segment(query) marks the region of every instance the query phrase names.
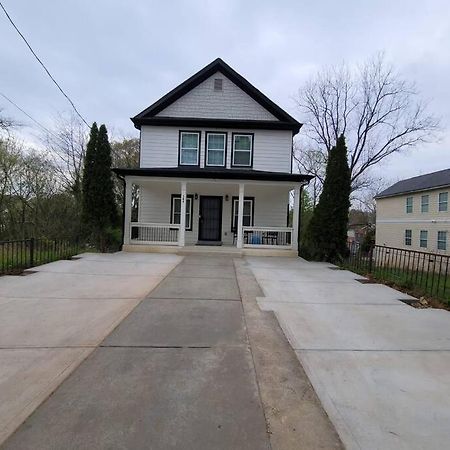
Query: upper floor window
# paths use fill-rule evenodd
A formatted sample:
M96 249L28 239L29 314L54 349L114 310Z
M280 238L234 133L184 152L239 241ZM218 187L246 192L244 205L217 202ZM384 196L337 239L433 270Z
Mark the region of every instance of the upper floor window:
M406 213L412 213L413 211L413 197L407 197L406 200Z
M421 198L421 212L424 213L430 212L429 211L429 195L422 195Z
M205 166L217 166L224 167L226 162L226 147L227 133L212 133L206 132L206 157Z
M437 236L437 246L438 250L446 250L447 248L447 231L438 231Z
M232 166L237 167L252 167L253 140L253 134L233 134L232 161Z
M405 231L405 237L404 241L406 246L411 246L412 244L412 230L408 229L406 230Z
M438 210L441 211L447 211L448 209L448 192L441 192L440 194L439 192Z
M199 166L199 156L200 136L200 132L194 131L180 131L179 150L179 165Z
M421 230L420 233L420 247L423 248L427 248L428 235L428 231L426 230Z

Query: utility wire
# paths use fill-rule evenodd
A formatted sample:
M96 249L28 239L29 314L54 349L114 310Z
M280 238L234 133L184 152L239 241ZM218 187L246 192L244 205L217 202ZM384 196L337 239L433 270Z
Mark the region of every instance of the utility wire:
M33 55L59 90L69 102L73 108L76 113L85 124L89 129L90 127L87 122L77 109L74 103L64 91L35 52L27 40L17 27L12 19L3 5L0 0L0 6L4 12L9 21L25 43Z
M57 135L39 122L19 106L12 100L0 91L0 95L4 98L15 107L30 119L51 136L58 140L63 144L66 145L66 143L62 137ZM52 158L54 162L55 160L55 155L59 157L60 159L64 161L64 159L57 151L55 152L50 152L47 148L47 152Z
M56 135L51 131L35 119L29 114L24 110L8 97L0 91L0 95L4 98L15 107L45 131L49 134L54 136L55 137L59 137Z

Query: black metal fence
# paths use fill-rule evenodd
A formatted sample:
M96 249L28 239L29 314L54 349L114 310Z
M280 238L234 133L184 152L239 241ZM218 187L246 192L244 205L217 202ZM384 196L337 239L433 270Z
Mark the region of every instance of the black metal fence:
M23 270L50 262L63 259L67 259L80 252L80 245L78 241L39 239L31 238L31 239L8 241L0 241L0 275L21 273Z
M420 294L433 296L450 302L450 256L442 254L437 254L377 245L371 247L366 251L356 243L352 243L349 247L350 253L345 263L346 267L359 273L371 275L373 278L394 283L399 286L409 289Z

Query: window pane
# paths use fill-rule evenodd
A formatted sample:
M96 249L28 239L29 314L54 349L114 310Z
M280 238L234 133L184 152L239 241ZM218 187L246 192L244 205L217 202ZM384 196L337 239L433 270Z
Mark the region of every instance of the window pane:
M437 248L440 250L446 250L447 246L447 232L445 231L438 231Z
M208 149L218 149L223 150L225 147L225 135L219 134L212 134L208 135Z
M429 195L423 195L421 198L421 212L428 212L429 208Z
M428 232L425 230L421 230L420 233L420 247L425 248L427 247L427 240Z
M237 135L235 136L234 137L234 149L237 150L245 150L250 151L251 149L251 136L247 136Z
M208 150L207 164L210 165L223 165L224 163L224 151L222 150Z
M447 211L448 207L448 192L444 192L439 194L439 211Z
M243 219L243 226L251 226L251 216L245 216L244 214Z
M181 214L178 212L174 212L173 215L173 224L180 224L181 222Z
M406 212L408 213L412 213L413 211L413 197L407 197L406 200Z
M181 140L181 146L183 149L188 148L193 149L197 149L198 147L198 134L196 133L182 133Z
M181 199L179 198L174 198L173 201L173 209L174 213L180 213L181 209Z
M183 149L182 148L181 157L181 163L184 164L196 165L197 163L197 150L187 149L189 150Z
M251 203L253 203L249 200L245 200L244 203L244 215L251 215Z
M236 151L234 153L234 159L233 164L236 165L242 165L249 166L250 164L250 152Z

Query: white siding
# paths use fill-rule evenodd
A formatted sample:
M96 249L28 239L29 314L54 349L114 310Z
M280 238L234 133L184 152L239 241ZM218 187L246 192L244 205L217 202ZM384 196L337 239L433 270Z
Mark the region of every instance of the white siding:
M254 197L254 226L272 226L283 227L287 225L287 210L289 198L289 187L255 185L245 185L245 196ZM199 198L194 200L193 213L193 231L186 231L186 245L194 245L198 239L198 225L200 195L215 195L223 197L222 225L222 240L224 244L229 245L233 244L233 234L231 230L232 196L238 196L238 185L214 183L204 184L187 183L187 194L198 194ZM139 221L150 223L170 223L171 195L180 193L180 183L153 182L151 183L143 183L140 188ZM225 200L225 195L229 195L229 201Z
M221 73L217 72L173 103L157 114L157 116L172 117L189 117L198 118L221 119L260 120L278 120L278 119ZM223 81L223 91L214 91L214 78L221 78Z
M185 127L181 128L165 126L141 126L141 142L140 167L147 168L170 167L178 167L179 130L201 130L200 167L204 167L205 151L205 131L218 131L227 132L228 136L227 143L227 168L231 168L232 133L254 133L253 169L257 170L289 173L291 166L292 132L288 130L250 130L203 128L202 129Z

